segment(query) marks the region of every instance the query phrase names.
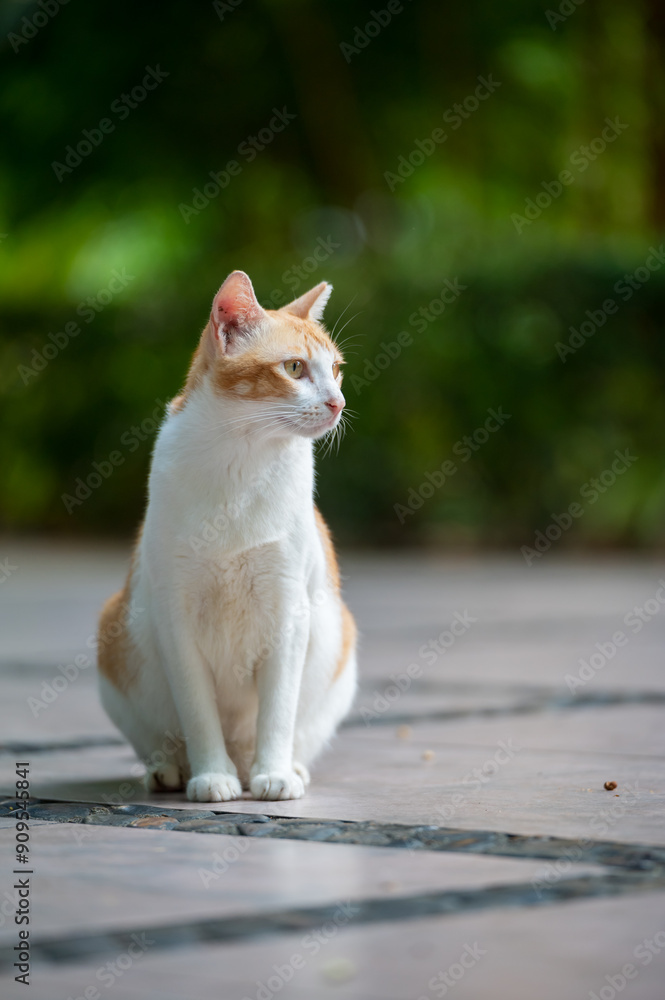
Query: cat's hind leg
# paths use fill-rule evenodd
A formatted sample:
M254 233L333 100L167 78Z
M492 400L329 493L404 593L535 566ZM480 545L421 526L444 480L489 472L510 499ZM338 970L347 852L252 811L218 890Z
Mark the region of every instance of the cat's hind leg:
M177 721L171 712L159 714L152 708L149 714L141 712L141 699L131 698L101 674L99 680L100 697L107 714L133 747L138 758L145 767L144 783L148 791L152 792L181 790L185 787L189 774L185 742L179 734ZM136 771L140 772L139 765L135 765Z
M155 650L145 648L140 653L129 632L127 621L128 605L125 592L120 591L107 601L102 612L98 637L98 674L100 698L109 717L128 740L146 768L145 782L149 791L176 790L183 787L188 773L186 746L180 734L176 710Z
M163 765L156 765L146 770L145 780L145 784L148 791L157 793L161 791L172 792L183 790L186 786L188 778L187 773L178 763L166 763Z
M305 785L309 784L310 777L308 768L333 737L340 723L350 710L356 691L357 676L356 649L351 649L346 658L336 671L329 686L316 688L314 684L305 681L296 726L294 743L293 768L301 777Z

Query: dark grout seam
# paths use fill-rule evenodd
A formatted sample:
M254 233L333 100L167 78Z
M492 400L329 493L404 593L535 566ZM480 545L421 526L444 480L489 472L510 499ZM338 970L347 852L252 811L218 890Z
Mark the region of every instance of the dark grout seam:
M339 923L340 903L319 906L296 908L254 915L239 915L220 918L210 918L168 925L142 926L121 932L96 931L41 939L36 937L30 942L33 962L62 963L89 961L124 952L137 934L150 943L148 948L161 950L205 944L222 944L235 941L250 941L270 936L307 932L325 926L328 922ZM396 898L368 899L344 902L345 926L368 925L433 917L442 917L498 908L536 907L576 900L602 897L606 898L653 888L631 873L623 872L604 877L586 876L564 880L538 890L526 883L491 887L474 890L447 891ZM11 969L15 958L11 944L0 948L0 969ZM665 876L660 875L657 888L665 888Z
M127 742L122 736L110 736L98 737L91 736L59 741L45 742L15 741L0 743L0 753L4 753L16 755L64 751L72 751L84 749L94 749L98 747L121 746L130 747Z
M290 818L261 814L129 804L121 805L61 802L34 799L29 804L30 818L53 822L163 830L181 832L296 840L430 851L437 851L553 861L597 864L632 872L648 880L665 872L665 846L626 843L517 834L484 830L463 830L435 825L414 825L368 821ZM8 798L0 802L0 816L9 816L23 805L17 800Z
M623 705L665 705L665 691L635 691L627 692L601 691L597 692L582 692L578 695L552 692L529 698L521 703L475 708L407 713L379 713L366 706L374 714L367 721L361 716L354 714L345 720L340 728L346 729L379 726L392 726L404 724L416 725L422 722L445 722L473 718L506 717L552 711L565 711L579 709L600 708Z
M507 717L545 712L608 707L622 705L665 705L665 691L610 691L582 692L578 695L570 695L549 691L514 704L479 708L397 713L393 712L379 713L374 711L371 720L367 721L357 714L352 715L343 722L340 728L346 730L379 726L416 725L423 722L447 722L465 719ZM121 737L111 735L98 737L91 736L61 741L46 742L40 741L11 741L0 743L0 753L13 754L33 754L130 745Z

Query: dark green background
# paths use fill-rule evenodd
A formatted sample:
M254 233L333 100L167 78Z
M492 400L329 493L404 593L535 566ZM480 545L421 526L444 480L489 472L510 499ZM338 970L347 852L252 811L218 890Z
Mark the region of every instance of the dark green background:
M663 539L665 398L663 328L665 265L624 303L613 289L620 277L640 267L665 236L665 12L661 4L584 1L562 22L548 23L547 2L411 2L356 54L340 50L371 18L372 5L330 0L212 4L85 3L71 0L15 52L8 38L43 8L18 2L3 4L0 70L0 291L2 422L0 507L5 528L119 534L131 530L143 508L155 403L177 393L215 290L233 267L249 272L261 301L295 289L293 274L323 239L340 245L295 291L326 278L335 285L326 320L350 319L346 394L356 418L339 451L319 463L320 505L346 541L523 544L578 497L583 484L610 466L616 449L629 449L639 459L574 525L560 544L655 544ZM394 510L486 419L488 408L501 408L512 417L403 525ZM115 268L133 279L82 332L26 384L20 369L77 315L78 304L107 287ZM233 158L243 169L206 208L185 223L180 208ZM620 308L563 364L555 348L610 297ZM567 168L575 180L519 235L511 218ZM108 116L116 128L59 182L52 165ZM437 127L448 137L392 193L385 176ZM602 133L607 117L629 126L583 172L571 167L570 155ZM69 514L61 497L119 449L123 462ZM237 149L284 107L297 117L250 163ZM121 121L111 104L142 81L147 66L161 67L169 76ZM409 318L441 293L447 280L467 286L456 302L420 331ZM501 86L455 129L442 116L490 76ZM404 330L414 341L367 385L375 357ZM142 441L130 429L148 419Z

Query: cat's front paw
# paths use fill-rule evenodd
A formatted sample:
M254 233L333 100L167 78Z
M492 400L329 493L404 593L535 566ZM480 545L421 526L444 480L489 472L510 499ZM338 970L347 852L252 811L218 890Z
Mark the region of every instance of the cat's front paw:
M284 770L257 774L250 779L250 790L254 799L275 800L297 799L303 796L305 791L305 786L301 777L293 770Z
M214 772L209 772L197 775L191 778L187 785L187 797L190 801L211 802L227 801L239 798L242 793L241 784L236 776L230 773Z

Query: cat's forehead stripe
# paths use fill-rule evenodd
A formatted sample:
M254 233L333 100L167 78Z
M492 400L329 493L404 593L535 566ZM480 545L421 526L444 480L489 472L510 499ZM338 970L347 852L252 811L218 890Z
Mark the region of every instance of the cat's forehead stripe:
M310 357L315 353L322 350L331 351L336 357L340 354L331 339L319 325L311 321L298 319L290 316L286 318L278 313L273 312L272 315L276 322L265 338L265 342L281 348L292 348L292 353L299 354Z

